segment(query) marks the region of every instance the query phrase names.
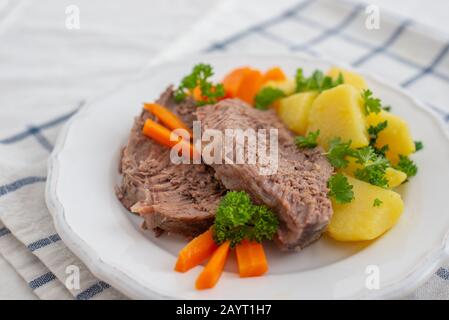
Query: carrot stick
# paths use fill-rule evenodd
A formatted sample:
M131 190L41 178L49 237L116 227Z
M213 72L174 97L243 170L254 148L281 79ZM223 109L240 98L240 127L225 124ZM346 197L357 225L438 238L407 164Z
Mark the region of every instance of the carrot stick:
M144 109L148 111L154 115L167 127L172 130L179 129L184 129L188 131L191 136L193 135L190 129L182 120L169 110L165 107L159 104L155 103L144 103Z
M178 259L175 266L175 270L179 272L185 272L198 265L204 261L207 258L212 255L217 248L218 247L213 239L212 232L211 228L205 232L191 240L183 249L179 252Z
M174 141L170 140L171 131L158 123L150 119L147 119L142 130L143 134L151 138L161 145L166 146L171 148L179 143L183 144L187 144L190 151L190 157L194 157L198 155L192 144L190 142L183 140L181 136L178 136L178 139Z
M196 288L200 290L205 289L213 288L218 281L222 273L229 251L230 245L229 241L222 244L216 249L211 258L204 269L199 276L196 281Z
M241 83L243 79L250 69L249 67L240 67L242 68L237 68L232 71L226 75L222 82L226 92L229 96L230 97L236 97L238 91Z
M268 81L279 81L286 80L286 76L282 69L279 67L274 67L266 71L263 77L262 83L266 83Z
M237 97L251 105L254 105L254 98L260 88L262 84L262 78L263 78L262 74L259 70L249 69L244 76L237 91L236 97Z
M236 246L236 253L239 271L240 277L247 277L260 276L267 272L268 268L268 264L266 258L262 244L256 242L252 242L244 240Z

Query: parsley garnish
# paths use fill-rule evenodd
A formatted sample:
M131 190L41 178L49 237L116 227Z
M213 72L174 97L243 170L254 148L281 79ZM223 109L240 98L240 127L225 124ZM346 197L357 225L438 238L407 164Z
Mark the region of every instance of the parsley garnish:
M376 148L376 144L378 137L379 133L383 130L388 126L388 122L387 120L377 124L376 126L372 126L372 125L368 128L368 132L370 139L369 145L374 149L376 153L380 155L385 156L385 153L388 151L389 147L388 145L385 145L380 148Z
M187 96L192 94L193 90L198 86L200 89L201 95L205 100L197 101L198 106L199 105L209 104L217 102L217 100L225 95L225 91L222 84L212 84L209 80L210 77L213 76L213 68L208 64L201 63L194 66L192 72L188 75L183 78L179 86L175 91L174 97L176 102L180 102L184 100Z
M350 148L351 141L346 142L342 142L340 138L333 138L329 144L329 150L327 153L327 158L332 165L337 168L345 168L349 162L346 157L354 157L356 163L361 165L363 167L357 169L354 173L355 177L361 180L377 186L384 187L384 188L388 187L388 180L386 177L386 170L390 165L389 161L384 156L377 154L375 149L371 146L355 149Z
M424 146L422 142L420 141L416 141L414 142L415 144L415 152L417 152L423 149Z
M347 166L349 162L345 157L352 154L352 150L350 147L351 141L346 142L342 142L339 137L332 139L329 143L329 149L327 153L327 157L332 166L336 168L343 168Z
M343 75L339 73L338 79L334 80L329 76L325 76L322 71L316 69L310 77L304 77L302 68L298 68L296 74L295 81L296 79L296 92L299 92L315 90L321 92L325 90L330 89L343 83L344 82Z
M311 132L306 136L299 136L295 137L295 142L298 148L313 148L317 146L317 139L319 135L320 131L319 129L315 132Z
M386 170L390 165L389 161L385 157L377 155L372 147L368 146L355 150L352 156L356 158L356 162L362 165L363 168L356 169L355 174L354 172L355 177L361 180L380 187L387 188L388 186L388 180L386 177Z
M372 126L372 125L368 128L368 132L370 136L370 144L374 144L376 141L380 132L386 128L388 124L388 121L386 120L384 121L379 123L375 126Z
M362 91L362 97L364 102L365 110L365 114L367 115L370 113L376 113L376 114L380 112L382 108L381 104L381 100L372 96L372 91L368 89Z
M329 195L334 197L336 202L341 204L350 202L354 199L353 187L348 181L347 177L340 173L338 173L330 177L328 181Z
M261 110L265 110L272 104L277 100L285 96L285 93L281 90L276 88L270 87L265 87L259 91L255 97L255 106L256 108Z
M414 162L406 156L400 155L399 156L399 161L397 165L394 168L403 172L407 175L408 178L415 176L417 173L418 169Z
M233 247L245 239L252 241L260 242L266 239L271 240L277 230L279 222L275 214L265 206L261 205L254 205L251 200L248 194L242 191L231 191L226 194L218 206L213 227L214 240L218 245L228 240L231 242L231 247Z
M383 202L383 201L377 198L375 200L374 198L373 207L379 207Z

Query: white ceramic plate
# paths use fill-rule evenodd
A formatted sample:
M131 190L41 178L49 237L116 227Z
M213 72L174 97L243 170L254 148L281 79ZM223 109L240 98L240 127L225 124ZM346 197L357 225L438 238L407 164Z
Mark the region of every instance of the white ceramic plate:
M264 69L277 64L292 74L300 65L308 73L317 68L325 70L331 66L332 62L288 55L256 56L241 55L237 56L216 55L190 58L153 67L140 76L117 90L83 108L62 131L50 160L46 196L58 232L64 241L95 275L133 298L245 299L374 298L387 298L405 295L424 282L449 255L449 212L448 208L449 184L449 139L439 119L398 88L365 74L370 87L384 102L393 106L393 112L406 119L415 138L423 141L426 148L412 157L419 164L419 174L400 189L405 203L405 209L399 223L382 237L369 244L337 243L325 237L299 253L283 253L272 247L266 249L271 269L265 277L240 279L235 271L235 261L230 260L218 285L212 290L200 291L194 290L194 282L202 267L198 267L185 274L175 273L173 268L178 250L187 242L183 239L172 236L153 237L152 233L139 230L140 219L128 213L115 197L114 186L119 183L118 164L120 151L126 142L134 117L139 113L142 101L153 101L168 84L177 82L199 61L213 64L219 79L231 68L247 64ZM379 270L380 287L376 290L368 289L366 285Z

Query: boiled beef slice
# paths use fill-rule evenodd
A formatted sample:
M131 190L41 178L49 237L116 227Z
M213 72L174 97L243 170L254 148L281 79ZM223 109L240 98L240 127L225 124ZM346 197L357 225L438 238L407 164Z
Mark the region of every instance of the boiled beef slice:
M237 99L225 99L214 105L210 105L198 108L196 114L201 123L203 134L208 129L220 130L225 135L225 129L278 129L278 167L275 173L268 175L260 175L260 164L238 164L226 163L210 164L215 171L215 175L228 189L246 191L256 203L264 204L273 210L278 216L280 224L275 240L282 249L301 249L318 239L325 229L333 212L328 195L327 182L333 171L321 148L307 149L298 149L294 144L294 140L292 135L279 120L273 111L260 111L249 106ZM208 145L203 142L203 150ZM225 153L224 149L220 154L224 157ZM257 154L257 160L262 155Z
M223 186L214 176L213 169L203 164L173 164L170 160L170 149L157 143L142 134L142 130L145 120L154 117L144 109L141 114L135 120L127 144L123 150L120 163L120 171L122 175L122 183L117 189L117 196L124 206L129 210L140 215L144 218L144 228L153 229L157 235L165 231L191 237L198 235L209 228L213 222L216 208L225 190ZM172 87L169 87L156 102L167 107L191 127L194 119L194 111L197 107L192 99L188 99L180 103L174 101Z

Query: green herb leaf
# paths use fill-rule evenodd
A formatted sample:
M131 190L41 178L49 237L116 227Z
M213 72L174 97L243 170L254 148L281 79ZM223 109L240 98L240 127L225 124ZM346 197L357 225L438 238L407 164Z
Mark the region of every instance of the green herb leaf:
M313 148L317 146L318 145L317 140L318 137L320 133L320 132L319 128L316 132L311 132L306 136L299 136L295 137L295 142L298 148Z
M407 175L408 178L415 176L417 173L418 169L414 162L406 156L400 155L399 156L399 161L397 165L394 168L403 172Z
M226 194L218 206L213 227L214 239L218 245L228 240L231 242L231 247L233 247L245 239L252 241L260 242L266 239L271 240L277 230L279 222L275 214L266 207L253 204L248 194L242 191L231 191Z
M188 75L183 78L180 84L174 93L175 101L178 102L184 101L188 95L191 95L194 89L199 86L201 92L201 96L204 97L204 101L197 101L198 105L210 104L217 102L217 100L225 95L225 91L222 84L217 84L215 85L209 81L209 78L214 75L212 65L206 64L201 63L194 66L192 72Z
M424 146L422 142L420 141L416 141L414 142L415 144L415 152L417 152L423 149Z
M381 100L372 96L373 95L371 91L372 90L367 89L362 91L362 97L364 102L365 110L365 114L367 115L370 113L376 113L376 114L380 112L382 107L381 104Z
M356 170L354 174L357 179L364 181L370 183L370 184L384 188L388 188L388 180L386 176L386 170L389 166L389 162L386 158L382 157L378 157L377 159L367 164L362 168Z
M384 202L379 199L377 197L375 200L374 198L373 207L378 207Z
M285 97L285 93L281 90L277 88L269 87L269 86L260 90L255 97L255 107L260 110L265 110L277 100L283 97Z
M386 176L386 170L390 165L389 161L385 157L378 155L375 151L371 146L361 148L357 149L352 152L351 156L355 158L357 163L362 165L362 168L358 168L354 173L355 177L361 180L380 187L387 188L388 186L388 180Z
M375 161L378 157L375 152L373 148L369 146L364 147L354 150L353 149L350 155L356 159L356 163L360 164L364 166L370 162Z
M353 186L349 184L347 177L340 173L338 173L330 177L328 181L329 195L330 196L334 197L336 202L341 204L348 203L352 201L354 197Z
M352 142L350 141L346 142L342 142L339 137L332 139L329 143L329 149L327 153L327 157L330 163L336 168L343 168L348 165L348 161L346 157L352 154L352 150L350 146Z
M296 91L299 92L310 91L312 90L320 92L330 89L343 83L344 82L343 75L339 73L338 79L334 80L329 76L325 76L321 70L315 70L310 77L304 77L303 71L300 67L299 69L297 69L295 80L296 80Z
M368 132L370 136L370 139L372 143L375 143L377 139L380 132L385 129L388 125L388 121L386 120L384 121L379 123L375 126L372 126L372 125L368 128Z
M379 133L383 130L388 126L388 122L387 120L377 124L376 126L372 126L372 124L368 129L368 133L370 137L370 141L369 144L374 150L378 155L385 156L385 154L388 150L389 146L387 145L382 146L381 148L377 148L376 145Z

